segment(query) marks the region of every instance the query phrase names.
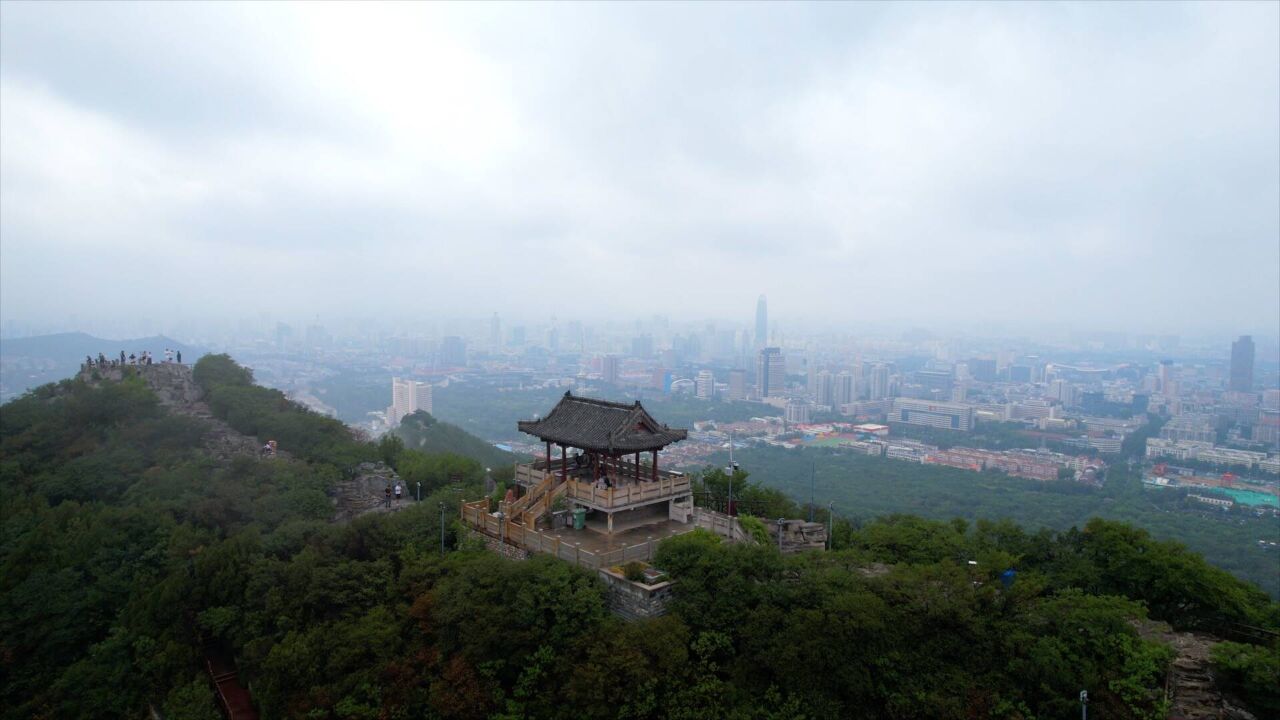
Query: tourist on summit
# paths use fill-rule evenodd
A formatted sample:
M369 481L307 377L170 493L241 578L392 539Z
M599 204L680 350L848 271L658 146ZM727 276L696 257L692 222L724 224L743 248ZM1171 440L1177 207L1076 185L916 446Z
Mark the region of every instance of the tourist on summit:
M385 489L385 495L384 506L390 509L391 505L392 489L390 485L387 485Z
M180 364L182 363L182 358L180 350L176 352L176 361L179 365Z
M135 365L137 364L137 360L135 355L131 353L128 357L130 366L131 365Z
M402 497L402 488L400 484L396 482L394 490L395 498L397 505Z
M126 358L125 353L122 349L120 352L120 365L124 365Z

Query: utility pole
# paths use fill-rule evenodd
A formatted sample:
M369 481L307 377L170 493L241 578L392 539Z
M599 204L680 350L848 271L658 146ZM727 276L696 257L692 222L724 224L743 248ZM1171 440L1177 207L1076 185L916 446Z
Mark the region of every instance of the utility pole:
M439 503L440 517L441 547L441 555L445 555L445 504L442 502Z
M783 546L783 530L785 523L785 518L778 518L777 522L778 532L778 540L779 550L781 553Z

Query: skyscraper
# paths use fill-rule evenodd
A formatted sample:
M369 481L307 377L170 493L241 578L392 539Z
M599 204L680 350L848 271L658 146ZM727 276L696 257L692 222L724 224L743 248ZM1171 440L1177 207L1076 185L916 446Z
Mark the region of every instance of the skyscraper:
M842 371L835 377L835 404L837 407L851 403L856 399L856 383L854 375L847 371Z
M618 376L618 357L615 355L606 355L602 360L602 381L607 384L613 385L617 384Z
M835 395L836 391L835 376L827 370L823 370L818 372L816 376L814 397L816 404L829 407L835 405Z
M391 425L399 425L403 418L417 411L432 412L432 388L430 384L411 380L404 380L394 376L392 390L392 403L387 412L388 420Z
M1251 336L1243 335L1236 341L1232 343L1229 385L1230 390L1241 392L1249 392L1252 388L1253 383L1255 348Z
M767 344L768 337L767 306L766 296L762 294L758 298L756 311L755 332L754 342L757 349L763 349Z
M870 380L869 396L871 400L877 400L889 397L889 369L887 365L881 364L877 364L871 369Z
M747 395L746 388L746 371L742 369L733 369L729 371L729 400L741 400L745 399Z
M713 373L709 370L702 370L697 373L695 384L695 394L698 399L710 400L714 398L714 390L715 390Z
M782 397L785 390L785 359L778 347L766 347L758 351L756 379L759 398Z

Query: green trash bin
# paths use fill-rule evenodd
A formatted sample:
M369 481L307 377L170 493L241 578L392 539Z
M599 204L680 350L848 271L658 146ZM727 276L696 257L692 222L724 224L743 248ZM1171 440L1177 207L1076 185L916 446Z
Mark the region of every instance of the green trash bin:
M586 508L577 508L573 510L573 528L576 530L583 530L585 527L585 522Z

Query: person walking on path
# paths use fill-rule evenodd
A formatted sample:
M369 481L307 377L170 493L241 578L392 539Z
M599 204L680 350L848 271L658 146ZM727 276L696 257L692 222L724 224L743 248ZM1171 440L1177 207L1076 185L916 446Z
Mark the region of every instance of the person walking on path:
M384 507L391 508L392 489L390 485L387 485L385 489L385 496Z
M402 497L402 487L400 483L396 483L394 490L395 498L397 506Z

